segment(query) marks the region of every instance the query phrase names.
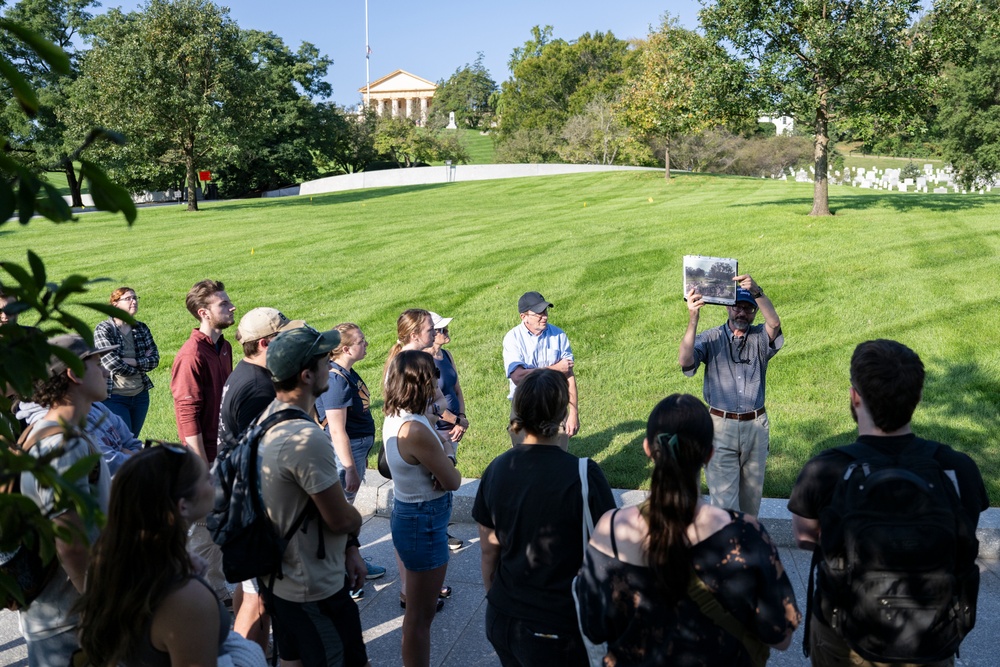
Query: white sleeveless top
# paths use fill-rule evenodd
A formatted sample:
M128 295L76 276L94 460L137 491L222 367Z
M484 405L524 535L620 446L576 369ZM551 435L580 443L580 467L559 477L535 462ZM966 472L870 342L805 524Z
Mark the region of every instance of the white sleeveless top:
M399 416L386 416L383 423L383 437L388 465L391 471L394 485L394 498L402 502L413 503L434 500L449 492L433 488L430 471L422 464L412 465L403 460L399 454L397 438L400 429L405 422L416 422L423 425L434 440L440 444L439 439L425 417L404 411Z

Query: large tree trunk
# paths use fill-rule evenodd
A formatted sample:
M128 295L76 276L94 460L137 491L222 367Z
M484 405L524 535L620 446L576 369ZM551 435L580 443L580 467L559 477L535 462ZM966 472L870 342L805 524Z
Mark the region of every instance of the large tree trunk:
M197 196L197 174L195 170L194 154L193 147L189 150L186 150L186 171L188 195L187 211L198 211Z
M829 207L828 185L829 123L825 95L820 97L820 102L817 109L815 133L814 152L815 164L813 206L810 216L827 216L831 215Z
M68 162L64 169L71 195L71 207L76 208L83 208L81 189L81 182L77 179L74 166L72 162Z
M664 153L665 171L664 176L665 180L669 180L671 178L670 171L670 140L667 136L664 143Z

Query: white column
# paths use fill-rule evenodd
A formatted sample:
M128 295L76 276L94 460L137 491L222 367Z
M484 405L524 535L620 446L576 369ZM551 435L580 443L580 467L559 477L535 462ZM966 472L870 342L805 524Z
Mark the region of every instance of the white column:
M428 99L425 95L420 98L420 105L421 125L425 125L427 121L428 113Z
M398 114L398 101L395 97L391 101L391 115L394 119Z

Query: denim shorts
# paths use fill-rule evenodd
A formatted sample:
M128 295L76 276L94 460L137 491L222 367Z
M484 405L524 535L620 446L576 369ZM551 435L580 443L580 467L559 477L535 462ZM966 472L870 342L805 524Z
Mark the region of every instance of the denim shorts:
M447 564L449 560L449 553L447 539L447 529L452 509L452 494L449 492L435 500L410 503L395 500L391 517L391 530L394 546L404 566L408 571L417 572L432 570Z

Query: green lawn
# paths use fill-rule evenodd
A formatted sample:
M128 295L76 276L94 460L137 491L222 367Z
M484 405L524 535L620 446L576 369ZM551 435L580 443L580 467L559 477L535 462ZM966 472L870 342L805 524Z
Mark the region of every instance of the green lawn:
M145 436L176 439L168 382L171 359L195 323L183 306L189 286L205 276L223 280L240 312L268 304L325 329L347 319L361 324L371 344L369 358L357 367L380 403L379 378L400 311L419 306L455 319L451 328L472 427L459 453L462 474L475 477L506 446L507 392L501 360L501 337L518 322L515 303L522 291L537 289L553 302L552 323L567 330L576 352L583 430L572 442L572 451L598 459L615 487L649 487L640 444L646 417L657 400L672 392L701 393L701 377L686 379L676 365L677 345L688 315L680 295L683 254L733 257L768 291L781 316L788 343L769 368L767 405L772 423L771 455L765 494L786 496L804 460L824 447L851 442L854 428L847 408L848 360L856 343L874 337L895 337L920 352L929 376L915 429L970 453L981 466L994 502L1000 501L1000 358L988 334L995 319L996 289L977 287L978 276L995 274L1000 246L1000 204L992 197L872 193L848 188L830 188L836 218L809 219L812 185L743 178L682 174L666 183L660 173L612 173L357 191L320 196L207 204L197 215L173 206L143 209L131 230L117 217L94 213L58 227L37 220L24 228L9 222L0 231L3 259L24 261L27 247L43 255L52 278L75 273L112 278L94 287L94 298L103 300L115 285L129 284L143 297L139 317L150 325L162 355ZM703 311L702 329L724 322L720 306Z
M461 130L462 134L462 139L470 156L470 164L494 164L494 148L492 135L485 135L477 130Z

